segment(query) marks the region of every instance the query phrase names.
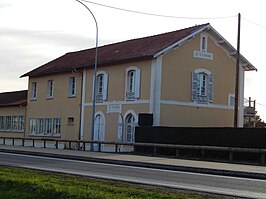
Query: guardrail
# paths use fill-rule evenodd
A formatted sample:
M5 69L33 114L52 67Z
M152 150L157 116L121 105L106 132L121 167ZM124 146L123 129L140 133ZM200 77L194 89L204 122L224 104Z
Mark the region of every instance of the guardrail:
M45 148L66 149L70 149L88 151L92 150L91 146L96 145L96 151L101 152L104 145L109 145L113 146L113 151L109 151L117 153L120 152L119 147L123 146L138 147L143 147L152 149L153 154L154 156L158 155L158 149L164 148L167 149L175 149L175 157L178 158L180 157L180 150L196 150L201 152L201 159L205 159L206 151L213 151L228 152L228 159L231 163L234 159L234 153L247 153L260 154L260 163L265 165L265 159L266 149L250 148L225 147L209 146L185 145L166 144L146 143L133 143L117 142L95 141L66 140L37 138L32 138L10 137L0 137L0 145L11 145L15 146L36 147L37 142L40 147ZM63 146L59 147L61 143Z

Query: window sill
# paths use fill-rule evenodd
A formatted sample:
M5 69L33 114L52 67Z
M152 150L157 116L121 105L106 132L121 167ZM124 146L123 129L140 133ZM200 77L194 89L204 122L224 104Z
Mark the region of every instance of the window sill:
M48 135L40 134L36 135L28 134L29 137L54 137L59 138L62 136L60 135Z
M47 97L46 100L52 100L54 98L52 97Z
M72 95L74 96L68 96L68 98L76 98L76 95Z

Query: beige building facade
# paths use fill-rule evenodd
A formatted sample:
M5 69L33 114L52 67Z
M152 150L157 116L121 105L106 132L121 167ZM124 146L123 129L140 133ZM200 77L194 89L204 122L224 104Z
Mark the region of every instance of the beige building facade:
M95 98L94 132L91 132L93 99L94 75L94 62L95 48L66 54L23 75L23 77L29 76L29 85L26 115L25 135L32 137L52 137L58 139L93 140L112 141L134 142L134 128L138 123L139 113L148 113L153 115L153 126L195 127L233 127L234 106L236 51L213 27L208 24L201 25L159 35L126 41L99 47L98 67L96 75ZM243 126L244 72L257 69L248 60L241 55L240 62L239 126Z

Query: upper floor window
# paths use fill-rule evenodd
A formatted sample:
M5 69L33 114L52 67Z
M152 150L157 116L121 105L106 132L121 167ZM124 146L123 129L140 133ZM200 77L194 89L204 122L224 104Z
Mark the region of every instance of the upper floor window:
M71 77L69 78L68 87L68 96L71 97L75 97L76 95L76 77Z
M32 93L31 98L32 100L36 100L37 98L37 82L33 82L32 85Z
M48 90L47 94L47 98L53 98L54 83L54 81L52 80L48 80L48 87L47 92Z
M207 52L208 40L208 39L207 35L203 34L201 35L200 44L200 51Z
M213 87L214 81L213 74L211 74L211 72L205 69L196 69L192 74L192 99L193 101L206 102L213 102Z
M131 99L136 99L140 97L140 69L136 67L131 67L127 69L126 74L126 99L130 100Z
M108 74L105 72L99 72L97 73L96 82L96 100L97 102L101 102L105 100L107 100L107 94L108 78Z

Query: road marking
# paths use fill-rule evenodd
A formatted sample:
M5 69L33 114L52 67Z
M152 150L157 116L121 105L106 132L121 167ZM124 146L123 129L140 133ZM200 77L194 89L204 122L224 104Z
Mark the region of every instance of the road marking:
M265 180L260 179L256 179L240 177L227 176L210 174L199 173L193 172L179 171L163 169L150 168L134 166L124 165L107 163L93 162L83 161L79 160L75 160L60 158L47 157L34 155L18 154L12 153L0 152L0 154L2 154L25 157L32 158L36 158L50 160L58 160L68 162L79 163L86 164L90 164L106 166L110 166L124 168L129 168L143 170L156 171L172 173L183 174L199 176L213 177L217 178L232 179L239 179L249 181L261 182L265 182Z
M122 177L111 175L106 175L88 172L80 172L71 170L61 169L53 169L45 167L40 167L17 164L12 164L12 166L26 168L24 169L29 169L45 171L52 172L68 174L82 176L90 177L100 179L104 179L124 182L131 183L147 185L151 186L155 186L171 188L188 190L216 194L224 195L229 196L239 197L252 199L253 198L261 198L266 199L266 195L254 192L251 192L243 190L234 190L223 188L211 187L181 183L172 183L174 182L169 183L160 181L150 181L145 179L140 179L129 177Z

